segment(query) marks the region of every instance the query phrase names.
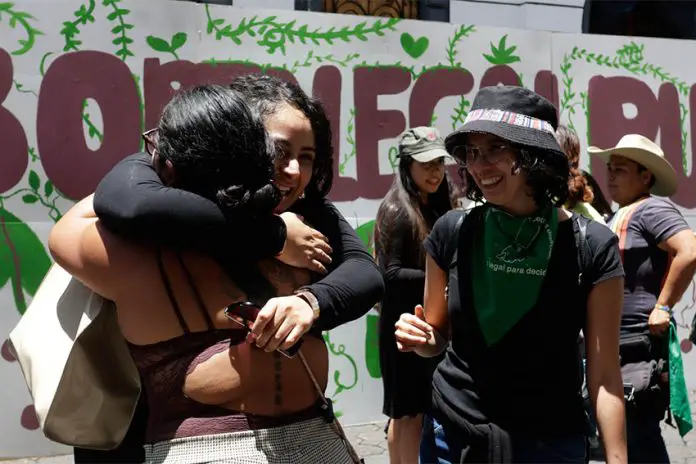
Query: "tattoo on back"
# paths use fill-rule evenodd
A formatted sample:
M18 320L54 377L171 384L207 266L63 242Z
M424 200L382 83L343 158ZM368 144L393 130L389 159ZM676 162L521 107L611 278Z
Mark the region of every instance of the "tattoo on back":
M282 361L281 354L277 351L273 351L274 365L274 378L275 388L274 403L276 408L281 408L283 400L282 395Z

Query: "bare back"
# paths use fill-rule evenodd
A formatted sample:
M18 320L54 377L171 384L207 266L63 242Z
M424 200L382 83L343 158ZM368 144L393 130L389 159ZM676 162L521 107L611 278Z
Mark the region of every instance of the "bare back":
M129 272L128 283L115 298L121 329L136 354L156 350L164 344L177 343L186 351L194 350L192 362L173 368L179 370L186 369L186 373L177 372L186 378L180 393L201 404L214 405L230 410L268 416L286 415L305 409L316 403L317 395L299 359L288 359L273 353L267 353L244 341L245 331L240 330L224 316L224 309L232 303L247 300L245 293L233 283L213 260L191 252L180 255L193 279L214 327L212 332L223 331L213 355L195 347L185 348L189 340L210 331L183 269L174 252L168 251L162 254L164 269L171 283L172 291L190 333L185 335L173 309L158 268L156 251L123 243L113 252L119 254L119 260L127 260ZM310 282L309 271L291 267L275 260L267 260L259 263L259 268L276 290L278 296L291 295L297 288ZM304 339L303 352L321 385L326 385L329 358L322 339L308 334ZM167 369L178 364L174 363L169 367L161 364L158 369Z

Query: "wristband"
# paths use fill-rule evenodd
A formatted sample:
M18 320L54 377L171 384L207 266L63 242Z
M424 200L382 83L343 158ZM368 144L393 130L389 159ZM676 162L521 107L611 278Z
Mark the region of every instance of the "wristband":
M302 299L307 302L310 306L313 312L314 316L314 320L318 319L320 315L320 309L318 301L316 297L309 290L305 289L299 289L294 295Z
M655 306L655 310L656 309L666 312L671 316L673 315L673 309L666 305L656 304Z

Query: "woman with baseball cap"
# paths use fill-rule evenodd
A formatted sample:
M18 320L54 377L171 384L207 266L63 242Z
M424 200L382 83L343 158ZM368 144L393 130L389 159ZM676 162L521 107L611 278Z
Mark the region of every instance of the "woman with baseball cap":
M674 326L670 327L674 307L680 300L693 279L696 268L696 238L679 210L669 201L659 197L667 197L675 193L678 187L675 171L658 145L640 134L628 134L623 137L616 146L608 149L588 147L589 153L605 161L608 168L608 190L612 198L620 207L609 223L609 227L618 235L622 260L626 275L621 323L621 360L624 384L631 387L632 392L626 400L628 451L630 462L670 462L661 432L660 423L669 408L672 413L682 436L691 429L691 415L681 365L680 349Z
M479 89L463 127L445 138L446 149L461 163L468 199L487 200L467 213L453 211L440 218L423 244L427 253L424 315L418 307L414 314L403 314L397 323L395 335L399 349L430 358L446 351L433 376L432 421L423 439L432 446L422 448L422 462L586 462L586 418L580 393L582 377L577 341L582 327L588 342L588 381L609 463L626 463L623 390L618 358L618 336L624 276L615 235L606 227L562 208L568 196L569 164L554 135L558 124L555 106L527 88L500 86Z
M417 463L423 416L430 404L432 375L436 360L422 358L413 353L404 353L397 350L394 334L394 325L403 312L411 312L415 306L423 303L425 276L425 252L421 244L438 218L454 207L456 199L445 168L445 159L449 158L438 130L431 127L416 127L406 130L400 137L398 149L399 166L392 185L380 206L376 217L375 242L378 263L385 282L385 294L380 311L380 359L384 391L383 413L390 418L387 430L390 460L391 464L404 464Z

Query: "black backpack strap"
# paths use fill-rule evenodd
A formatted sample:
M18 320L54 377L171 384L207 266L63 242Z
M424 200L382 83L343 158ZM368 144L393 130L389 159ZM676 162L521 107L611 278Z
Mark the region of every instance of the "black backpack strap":
M592 265L593 257L593 252L589 245L587 238L587 230L588 220L578 215L575 221L575 226L574 228L576 245L578 252L577 256L579 272L578 277L578 283L586 294L585 297L587 297L589 293L589 286L587 280L587 272Z
M451 252L451 256L449 268L450 272L454 268L456 268L457 262L458 251L460 234L461 228L467 213L465 212L460 216L455 225L449 246L449 251Z

